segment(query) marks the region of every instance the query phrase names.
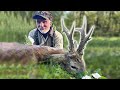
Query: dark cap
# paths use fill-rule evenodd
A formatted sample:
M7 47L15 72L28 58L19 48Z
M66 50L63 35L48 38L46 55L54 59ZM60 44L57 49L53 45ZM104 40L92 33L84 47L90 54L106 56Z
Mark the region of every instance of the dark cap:
M42 19L40 18L49 19L51 22L53 19L52 14L48 11L36 11L33 16L33 19Z

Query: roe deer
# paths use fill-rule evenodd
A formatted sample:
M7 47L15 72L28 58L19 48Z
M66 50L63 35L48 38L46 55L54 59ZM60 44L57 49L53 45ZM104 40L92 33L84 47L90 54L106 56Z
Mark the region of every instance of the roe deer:
M61 20L61 24L63 32L65 32L66 35L68 39L69 45L69 49L70 50L66 51L65 50L52 47L46 46L28 45L21 44L17 43L11 43L1 42L0 45L0 62L5 62L3 61L9 62L9 61L13 63L18 61L19 62L23 64L26 64L30 62L30 61L43 62L41 61L45 62L49 60L53 60L59 62L60 62L64 65L65 69L69 72L73 72L72 71L76 73L82 72L86 70L85 62L83 58L84 50L84 48L87 43L87 41L89 41L94 29L94 24L91 28L88 33L89 34L86 34L87 22L86 16L84 16L83 19L83 23L81 28L75 28L75 22L73 22L71 29L72 30L68 30L66 26L65 25L63 17ZM79 46L77 47L74 46L73 38L74 32L75 31L79 31L81 36Z

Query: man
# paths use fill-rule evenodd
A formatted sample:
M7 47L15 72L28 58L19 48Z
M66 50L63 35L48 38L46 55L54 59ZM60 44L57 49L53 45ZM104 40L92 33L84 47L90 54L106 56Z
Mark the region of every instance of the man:
M61 33L56 30L54 30L52 23L53 19L52 14L48 11L38 11L33 15L33 19L37 20L36 21L36 28L30 31L28 37L32 43L32 44L36 45L47 46L53 47L61 49L63 49L63 37Z

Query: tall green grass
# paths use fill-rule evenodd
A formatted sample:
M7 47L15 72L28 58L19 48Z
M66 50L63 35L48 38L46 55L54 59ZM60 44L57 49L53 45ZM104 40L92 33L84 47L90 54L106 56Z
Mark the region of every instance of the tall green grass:
M25 35L28 35L28 32L35 27L34 21L30 21L29 24L26 19L21 17L19 14L16 16L15 17L13 13L9 13L7 14L3 11L1 11L0 14L0 41L2 42L6 41L7 42L25 42Z
M92 40L92 42L89 42L88 46L95 47L120 47L120 38L118 37L93 37Z
M43 65L45 64L37 65L32 65L32 64L24 66L20 65L21 64L16 65L12 64L13 65L2 64L4 65L0 65L0 79L69 79L73 77L64 70L57 64L47 64Z
M116 37L107 38L103 37L93 37L92 41L90 42L89 43L86 48L85 51L85 55L84 57L86 61L87 67L91 72L97 68L100 68L102 72L104 75L105 76L108 78L120 78L119 73L120 75L120 58L119 60L120 54L120 38Z

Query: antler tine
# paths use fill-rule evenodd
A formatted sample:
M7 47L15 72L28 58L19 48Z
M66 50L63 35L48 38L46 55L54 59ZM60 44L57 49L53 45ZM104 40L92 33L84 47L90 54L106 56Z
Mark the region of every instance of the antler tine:
M84 42L83 44L86 33L86 31L87 21L86 16L84 16L83 19L82 27L80 28L76 28L76 31L79 31L81 36L81 38L80 36L81 40L78 47L77 52L81 54L84 54L82 53L81 52L82 48L83 50L83 46Z
M82 55L83 53L83 51L84 47L88 40L90 40L90 38L95 27L94 25L93 25L87 35L86 36L87 23L87 19L85 15L83 18L83 24L81 29L80 27L81 32L80 30L81 38L81 40L78 47L77 52Z
M73 21L70 31L70 36L72 36L73 36L75 28L76 23L77 22ZM74 37L72 37L72 38L73 38Z
M93 25L90 30L86 36L86 39L87 37L90 41L92 35L95 28L95 25Z
M75 20L73 23L71 27L71 28L70 32L65 25L64 19L62 17L61 22L63 33L64 31L67 36L69 43L69 49L70 51L68 52L74 52L75 50L74 49L73 36L75 28Z
M86 33L87 21L86 16L84 16L83 19L82 27L80 28L75 28L75 32L76 31L80 32L81 36L81 40L82 42L85 37ZM80 41L80 43L81 43L81 42Z
M68 35L66 36L69 37L69 31L66 26L64 20L64 18L61 18L61 23L62 31L66 33L64 34Z
M80 32L81 34L81 41L83 41L85 37L86 33L87 21L86 16L83 17L83 22L82 27Z
M75 51L73 38L75 27L75 23L76 25L75 20L72 24L69 37L70 47L69 47L72 52L74 52Z

